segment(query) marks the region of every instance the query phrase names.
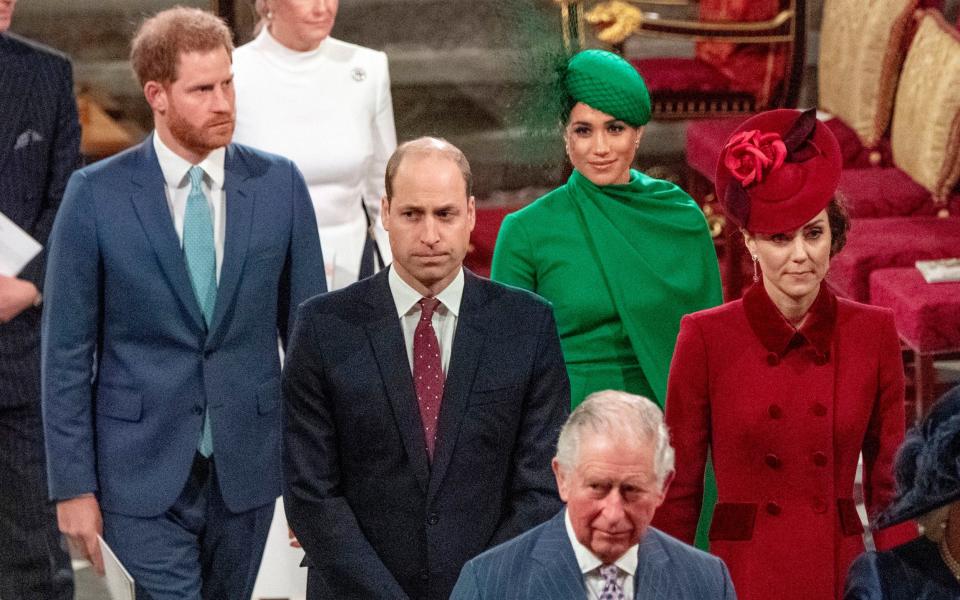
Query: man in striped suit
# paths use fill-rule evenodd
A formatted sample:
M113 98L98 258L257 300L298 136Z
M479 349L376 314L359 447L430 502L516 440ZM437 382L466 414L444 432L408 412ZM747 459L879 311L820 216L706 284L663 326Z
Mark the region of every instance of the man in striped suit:
M48 501L39 397L39 340L41 293L45 267L45 251L28 264L17 276L0 276L0 597L4 600L73 598L72 573L68 556L62 547L53 507ZM68 177L79 164L80 131L73 91L71 65L63 55L8 32L16 0L0 0L0 212L45 246Z
M663 500L673 475L673 453L660 409L647 399L623 392L607 391L592 394L571 415L561 431L552 467L566 508L549 521L474 558L465 565L450 599L455 600L515 600L548 598L562 600L643 598L653 600L736 600L729 574L723 562L648 526Z

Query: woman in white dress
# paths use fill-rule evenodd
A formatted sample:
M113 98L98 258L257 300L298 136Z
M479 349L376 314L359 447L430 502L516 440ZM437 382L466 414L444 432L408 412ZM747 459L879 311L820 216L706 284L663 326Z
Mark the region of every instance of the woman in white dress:
M261 19L255 39L235 50L233 57L237 113L234 141L291 158L302 171L313 201L326 268L328 289L345 287L391 260L386 234L378 220L386 161L397 146L386 54L329 37L338 9L338 0L257 0L256 7ZM368 224L372 224L382 262L377 260L368 240Z
M237 114L234 141L291 158L303 173L313 202L326 269L328 290L345 287L391 261L390 248L379 218L385 164L397 145L386 54L329 37L338 10L338 0L256 0L256 8L261 19L254 39L233 53ZM279 500L253 597L305 597L306 570L299 567L304 552L287 546L287 527L282 505ZM368 223L372 223L382 261L378 261L368 240Z

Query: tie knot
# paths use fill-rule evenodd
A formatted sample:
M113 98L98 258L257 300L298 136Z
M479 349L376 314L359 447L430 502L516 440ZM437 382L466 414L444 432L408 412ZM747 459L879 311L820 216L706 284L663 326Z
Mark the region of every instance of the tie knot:
M619 574L619 568L613 564L600 566L599 572L605 583L617 583Z
M202 191L201 185L202 183L204 172L202 168L198 166L192 166L188 172L191 184L191 191Z
M421 308L421 320L427 320L431 319L434 312L436 310L440 303L439 299L435 298L421 298L418 302Z

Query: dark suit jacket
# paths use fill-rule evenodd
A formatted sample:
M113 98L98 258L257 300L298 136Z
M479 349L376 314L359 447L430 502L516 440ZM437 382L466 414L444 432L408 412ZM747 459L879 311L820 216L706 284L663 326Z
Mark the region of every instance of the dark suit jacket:
M569 409L569 387L552 310L546 302L532 294L465 273L465 285L444 392L433 465L428 464L412 377L402 331L385 272L302 305L284 371L285 423L284 453L285 503L289 521L305 549L311 569L310 591L313 598L408 598L446 600L463 563L483 550L518 534L552 516L560 504L549 465L557 435Z
M941 557L937 544L925 537L921 537L884 552L869 551L863 554L854 561L847 575L843 600L954 600L960 597L960 585Z
M71 66L65 56L48 48L8 33L0 34L0 211L45 246L68 178L80 163L80 130L74 96ZM8 323L0 324L0 406L16 406L39 402L39 351L40 309L30 307ZM33 283L42 291L46 259L45 250L17 276Z
M208 331L193 290L165 195L164 182L151 137L137 147L76 172L70 180L51 235L43 323L43 402L50 488L53 499L65 499L96 490L104 510L139 517L157 516L171 506L183 489L198 445L205 405L210 407L215 459L223 498L231 511L240 512L272 502L280 492L280 437L278 329L284 339L296 305L326 288L313 208L301 174L289 160L238 145L228 145L225 159L226 237L214 314Z
M550 521L469 561L465 566L451 596L451 600L585 600L587 594L582 574L566 530L564 520L565 510L561 512ZM638 548L638 564L634 579L634 598L648 600L735 600L736 596L728 571L721 560L685 544L653 528L648 528Z

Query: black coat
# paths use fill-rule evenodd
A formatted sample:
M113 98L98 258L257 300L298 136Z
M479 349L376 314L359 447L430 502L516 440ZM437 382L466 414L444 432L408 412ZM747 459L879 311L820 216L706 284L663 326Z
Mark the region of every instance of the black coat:
M860 556L851 567L847 577L844 600L954 600L960 597L960 585L941 558L937 545L926 538L922 537L885 552L867 552Z

